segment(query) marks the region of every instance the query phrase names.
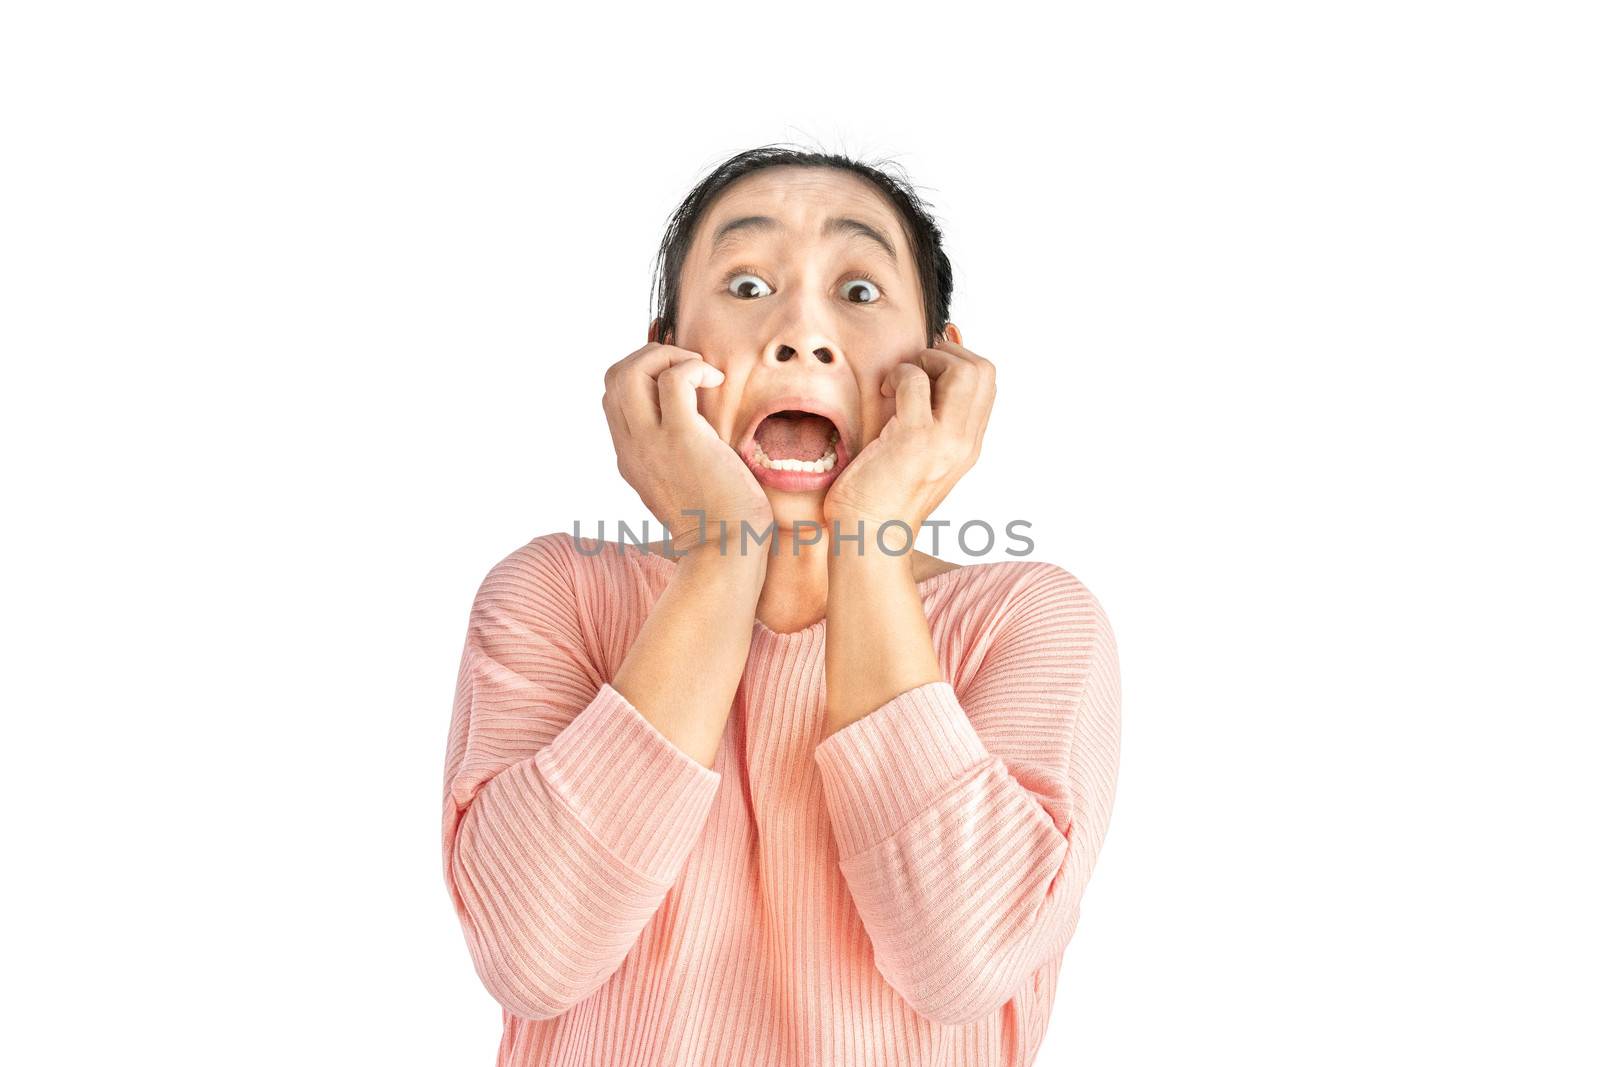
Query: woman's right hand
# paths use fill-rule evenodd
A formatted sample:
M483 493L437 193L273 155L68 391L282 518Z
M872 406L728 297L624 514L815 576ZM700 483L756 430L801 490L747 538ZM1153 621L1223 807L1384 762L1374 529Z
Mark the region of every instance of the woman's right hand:
M698 410L697 389L721 386L725 375L694 351L652 341L607 369L602 401L616 450L618 470L671 535L673 552L681 552L706 544L718 544L719 530L727 530L729 552L738 552L741 520L759 534L772 522L771 506L764 490L731 444L723 440Z

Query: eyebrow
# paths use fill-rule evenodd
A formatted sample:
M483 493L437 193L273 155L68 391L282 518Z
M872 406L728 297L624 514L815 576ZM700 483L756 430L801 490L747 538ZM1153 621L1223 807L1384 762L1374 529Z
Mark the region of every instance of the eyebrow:
M847 217L829 217L822 225L820 233L825 236L836 234L864 237L878 243L887 254L891 262L898 266L898 258L892 243L877 229L858 219ZM787 227L771 216L754 215L735 218L720 225L714 235L710 254L714 256L741 231L754 231L758 230L787 232Z

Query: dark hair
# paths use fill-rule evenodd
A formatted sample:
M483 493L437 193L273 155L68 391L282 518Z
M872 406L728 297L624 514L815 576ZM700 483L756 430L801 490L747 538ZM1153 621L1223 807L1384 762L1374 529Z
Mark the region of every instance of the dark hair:
M783 165L836 168L863 177L873 184L898 211L921 286L928 344L936 342L948 320L953 287L952 265L943 249L941 231L901 167L892 161L863 162L835 153L812 151L795 146L770 144L743 151L721 162L691 190L670 218L657 255L653 285L655 304L653 317L661 319L658 340L671 336L677 322L680 274L699 221L720 193L740 178L763 169Z

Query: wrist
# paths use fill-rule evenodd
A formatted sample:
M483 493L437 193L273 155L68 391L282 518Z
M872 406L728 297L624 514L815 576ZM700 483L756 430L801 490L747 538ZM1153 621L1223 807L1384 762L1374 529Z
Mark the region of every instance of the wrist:
M750 578L758 587L765 576L767 557L766 545L742 547L736 537L729 539L725 546L713 538L672 554L677 558L676 573L693 576L708 575Z
M920 522L872 517L857 513L848 515L834 515L825 519L825 527L833 541L830 558L851 556L899 559L909 563L920 528Z
M708 518L704 512L696 509L688 509L680 512L681 520L675 529L666 523L670 543L664 554L681 559L692 553L732 556L751 556L761 554L762 544L756 540L771 523L771 518L761 519L747 517L733 518Z
M910 580L913 570L913 549L906 546L904 530L896 528L885 533L881 547L869 528L861 542L852 540L834 545L827 560L830 589L841 589L851 585L865 585L900 584Z

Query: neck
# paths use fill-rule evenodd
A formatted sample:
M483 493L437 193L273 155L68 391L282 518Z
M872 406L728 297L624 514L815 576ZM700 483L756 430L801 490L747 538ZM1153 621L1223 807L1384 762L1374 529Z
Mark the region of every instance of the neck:
M820 539L810 543L818 534L816 527L802 526L798 532L793 527L779 526L775 530L766 565L765 578L756 609L757 618L771 630L782 633L803 629L824 618L827 607L829 540L824 530Z

